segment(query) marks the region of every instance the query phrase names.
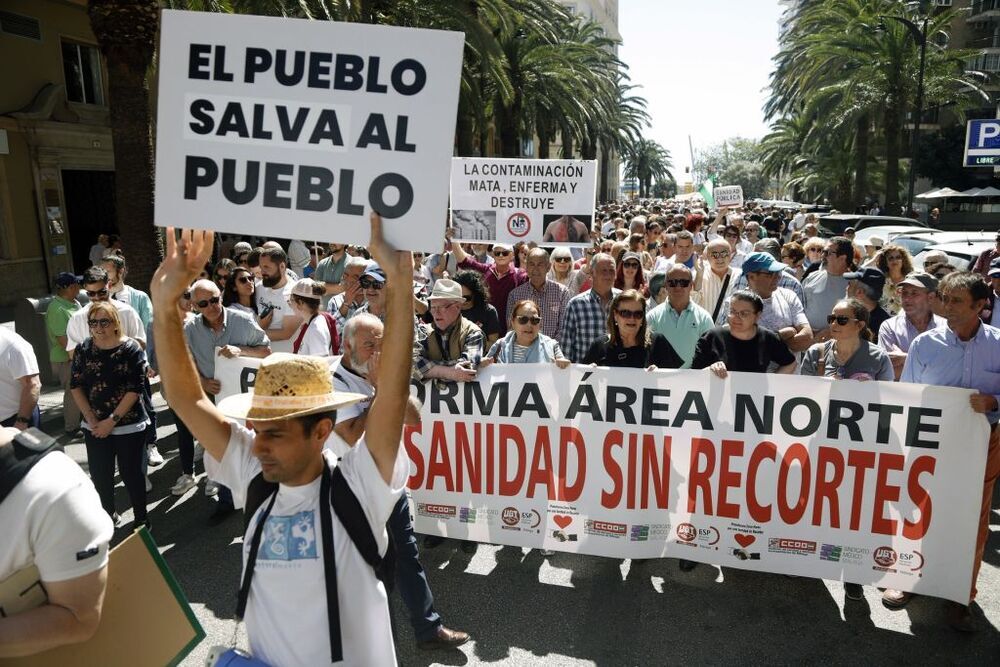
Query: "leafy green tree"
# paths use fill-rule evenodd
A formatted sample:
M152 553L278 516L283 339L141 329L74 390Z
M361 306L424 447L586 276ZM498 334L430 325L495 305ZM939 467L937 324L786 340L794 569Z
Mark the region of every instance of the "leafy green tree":
M654 182L668 180L674 180L671 171L673 167L670 152L657 142L645 139L640 137L633 142L623 154L625 178L635 178L639 186L639 196L644 198L649 196Z
M730 185L741 185L746 198L758 197L767 194L770 177L765 173L760 142L754 139L734 137L712 146L696 151L694 165L695 172L701 175L716 173L716 183L721 186Z

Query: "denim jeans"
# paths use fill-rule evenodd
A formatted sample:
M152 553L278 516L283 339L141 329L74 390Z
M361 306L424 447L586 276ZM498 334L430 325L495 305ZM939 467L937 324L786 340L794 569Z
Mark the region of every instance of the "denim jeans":
M418 641L432 639L442 622L433 605L433 596L428 584L426 574L418 559L417 539L414 534L407 496L403 493L388 521L387 526L396 549L396 581L401 597L409 612L411 623Z

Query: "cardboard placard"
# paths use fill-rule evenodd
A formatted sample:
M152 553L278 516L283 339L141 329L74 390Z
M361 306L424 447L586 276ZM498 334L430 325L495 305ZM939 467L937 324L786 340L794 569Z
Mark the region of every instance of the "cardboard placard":
M452 162L451 181L452 226L456 228L454 238L481 243L531 241L548 246L589 246L595 204L597 168L596 161L580 160L537 160L490 158L454 158Z
M156 162L155 223L256 235L366 245L370 236L368 214L373 209L384 215L386 239L400 249L420 249L427 238L443 236L464 41L462 33L364 24L163 10L161 23Z
M716 207L742 207L744 204L744 197L742 187L738 185L730 186L715 187L713 190L713 197L715 200Z
M103 667L133 667L137 665L178 665L204 637L205 633L148 532L142 529L127 538L111 551L109 558L108 579L101 621L96 634L86 642L59 647L36 655L0 661L2 667L66 667L70 665L99 665Z

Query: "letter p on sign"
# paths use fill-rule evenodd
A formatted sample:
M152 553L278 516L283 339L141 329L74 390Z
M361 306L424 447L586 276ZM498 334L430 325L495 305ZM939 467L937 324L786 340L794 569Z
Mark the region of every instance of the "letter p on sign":
M996 122L991 123L987 122L983 122L979 127L979 131L977 141L978 148L986 147L989 140L1000 136L1000 119Z

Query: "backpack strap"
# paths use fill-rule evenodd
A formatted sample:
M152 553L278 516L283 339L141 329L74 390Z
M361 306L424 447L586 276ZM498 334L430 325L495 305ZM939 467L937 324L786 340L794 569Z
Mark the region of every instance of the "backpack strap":
M340 343L336 319L332 314L327 311L321 311L321 314L326 321L331 338L331 355L336 355L340 353L341 344Z
M331 503L325 501L326 497L332 499L331 482L332 475L329 462L324 461L321 481L320 500L320 515L323 545L323 562L331 656L331 662L335 664L343 660L339 607L339 598L336 567L336 558L332 526Z
M724 280L712 314L712 323L716 322L723 303L725 301L727 289L731 278L732 270L728 270Z
M277 484L270 494L270 500L267 506L260 516L255 528L250 545L250 549L237 599L236 619L242 622L248 601L253 574L262 536L263 529L277 497ZM253 511L246 516L253 517Z
M258 473L251 481L247 488L244 506L244 533L249 527L253 516L261 505L272 495L277 491L279 484L265 481L262 473Z
M378 544L361 504L347 482L338 466L332 470L331 489L331 503L335 512L363 559L370 565L388 593L394 589L395 550L390 537L390 542L384 555L379 554Z
M0 447L0 504L7 497L28 473L35 464L48 454L54 451L62 451L62 447L57 441L36 428L29 428L17 435L10 445Z
M309 320L301 325L298 335L293 342L293 353L297 354L306 333L312 320Z

